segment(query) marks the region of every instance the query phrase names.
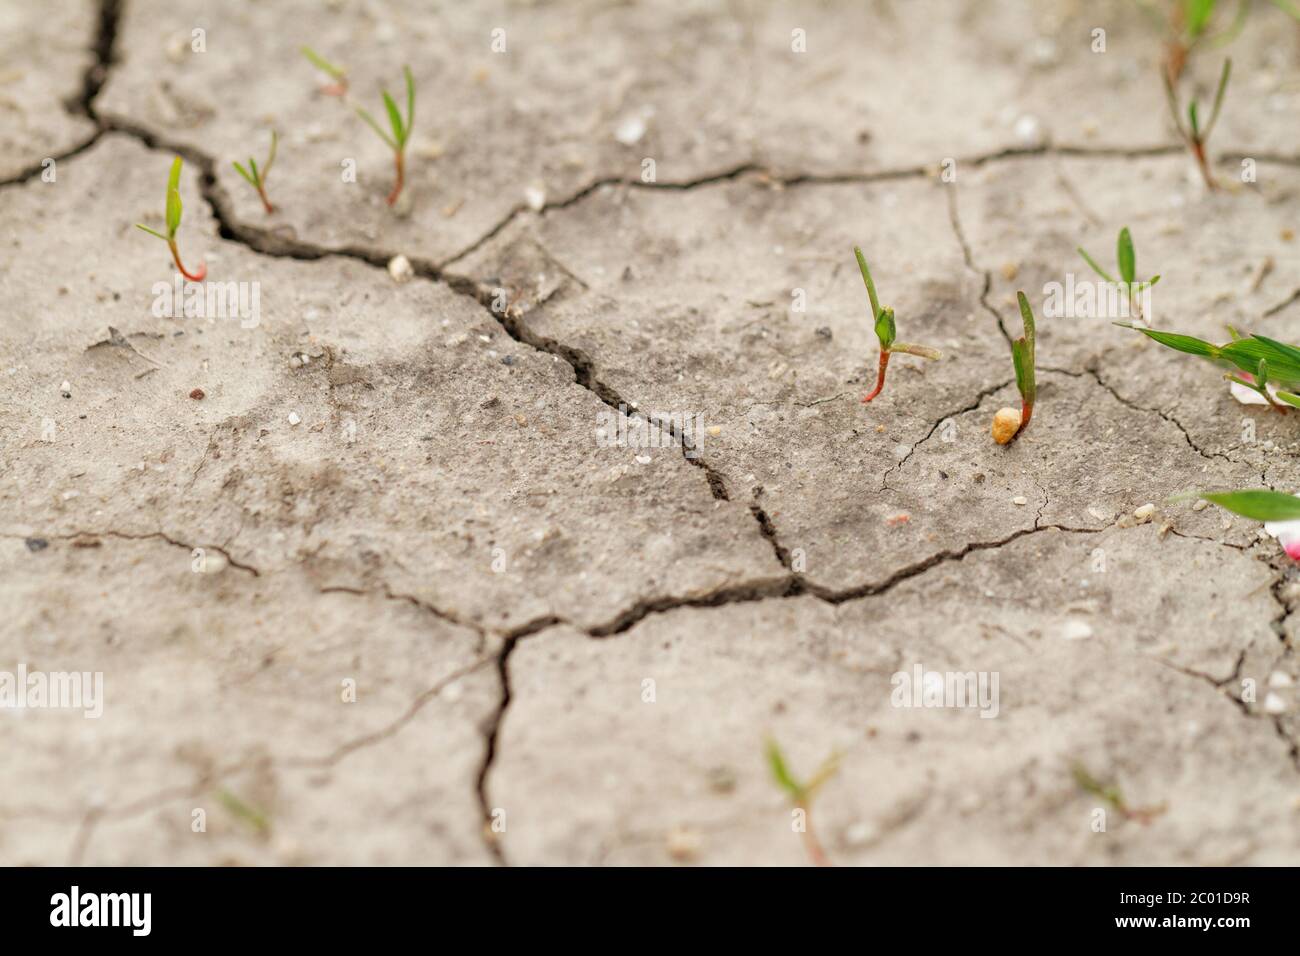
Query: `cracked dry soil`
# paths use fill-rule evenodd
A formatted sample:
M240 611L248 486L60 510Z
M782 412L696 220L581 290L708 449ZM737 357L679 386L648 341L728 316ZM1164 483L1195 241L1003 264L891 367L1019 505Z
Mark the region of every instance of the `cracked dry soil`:
M1008 350L1018 288L1035 293L1132 227L1143 272L1160 272L1157 325L1221 340L1226 323L1293 342L1300 334L1300 30L1262 3L1232 45L1236 83L1210 151L1222 180L1253 161L1257 182L1207 195L1162 110L1157 28L1130 2L466 3L59 0L3 7L0 126L0 671L103 673L103 716L53 708L5 711L0 863L803 864L804 848L762 756L768 734L803 773L834 750L842 764L816 805L826 852L836 863L1300 863L1300 724L1293 645L1300 576L1254 522L1167 499L1192 487L1297 487L1297 419L1235 404L1211 370L1098 320L1039 318L1039 399L1031 429L1007 448L988 438L992 412L1016 398ZM155 315L155 283L173 279L169 256L132 224L158 225L166 169L183 156L181 247L216 280L258 284L261 321ZM348 65L352 101L372 108L410 62L420 90L404 199L389 210L390 157L297 52L304 42ZM876 349L851 247L862 245L905 336L943 349L937 364L896 357L884 395L866 407ZM892 707L892 676L914 669L998 675L997 719L970 708ZM1073 781L1076 762L1163 815L1093 831L1096 800ZM263 153L271 127L281 136L269 217L230 163ZM619 447L596 433L620 405L642 412L662 448ZM1185 83L1204 90L1218 58L1196 55ZM401 253L415 274L399 284L384 267ZM879 70L878 48L899 51L896 70Z

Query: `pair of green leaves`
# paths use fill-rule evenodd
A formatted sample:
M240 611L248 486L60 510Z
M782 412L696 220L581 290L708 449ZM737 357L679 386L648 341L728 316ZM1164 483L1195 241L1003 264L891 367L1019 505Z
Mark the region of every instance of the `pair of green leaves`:
M381 91L392 133L390 137L367 111L360 107L356 107L357 112L361 117L397 154L404 150L412 129L414 116L415 86L409 67L403 66L407 92L407 115L404 121L393 98L387 90Z
M1131 292L1134 286L1154 286L1160 279L1159 275L1140 283L1136 279L1136 254L1129 228L1125 227L1120 230L1117 241L1117 262L1122 284L1128 286ZM1109 274L1080 246L1076 249L1090 267L1102 278L1111 283L1121 284Z
M1273 405L1273 397L1267 389L1270 382L1280 387L1276 397L1290 405L1300 407L1300 395L1294 394L1300 387L1300 348L1257 334L1242 338L1232 329L1233 340L1221 347L1190 335L1143 328L1127 323L1115 323L1127 328L1133 328L1157 342L1174 350L1204 358L1224 368L1238 370L1254 377L1252 382L1230 373L1227 377L1232 381L1258 392Z
M141 223L136 223L137 227L148 233L169 243L173 243L182 218L182 204L179 192L179 184L182 167L182 161L180 157L175 157L169 175L165 204L165 218L167 234L162 234Z
M775 740L769 737L766 743L766 754L771 771L777 784L788 793L794 805L806 807L820 789L838 770L840 758L838 754L833 754L825 760L813 776L804 782L798 781L789 770L780 747Z
M1035 321L1030 305L1023 291L1018 291L1017 295L1024 328L1024 334L1012 342L1012 353L1017 387L1026 408L1031 409L1036 397L1035 360Z
M1178 107L1176 94L1167 71L1161 70L1165 88L1167 101L1176 127L1183 139L1195 148L1202 147L1208 139L1219 116L1224 99L1231 72L1232 58L1227 58L1224 62L1208 122L1202 127L1200 122L1198 101L1194 98L1189 102L1187 111L1188 125L1184 126Z
M926 346L896 341L897 330L894 310L890 307L880 307L876 290L866 261L860 247L855 247L854 251L869 297L874 324L874 331L878 338L882 353L902 352L933 360L941 358L941 353L937 350Z
M233 163L234 167L245 180L256 189L262 190L276 156L278 138L277 131L271 130L271 142L269 154L264 166L260 170L254 158L250 157L248 161L249 165L248 170L237 161Z

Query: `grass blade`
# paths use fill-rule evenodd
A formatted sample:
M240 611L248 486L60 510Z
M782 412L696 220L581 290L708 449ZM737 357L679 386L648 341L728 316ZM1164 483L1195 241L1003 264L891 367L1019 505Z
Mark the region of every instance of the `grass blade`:
M1200 497L1241 516L1260 521L1283 521L1300 519L1300 499L1290 494L1264 489L1249 489L1229 492L1211 493L1201 493Z

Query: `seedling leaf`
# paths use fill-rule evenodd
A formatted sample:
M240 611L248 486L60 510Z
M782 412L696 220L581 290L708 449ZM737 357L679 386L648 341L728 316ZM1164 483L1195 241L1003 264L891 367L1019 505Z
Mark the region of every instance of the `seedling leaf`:
M774 739L768 738L766 748L769 765L775 780L784 789L796 800L802 799L804 794L804 788L799 785L790 774L779 746Z
M415 86L412 74L408 66L404 66L403 68L407 89L407 101L408 105L407 116L405 127L405 136L403 140L403 146L409 137L411 131L413 127L414 115L415 93Z
M343 79L345 72L342 68L336 66L309 47L304 45L300 49L304 56L315 66L337 81Z
M403 123L400 113L392 97L387 91L383 91L382 96L384 103L393 132L395 140L399 147L405 142Z
M257 184L253 177L245 169L238 161L234 161L232 164L239 174L256 189Z
M1131 285L1135 280L1136 275L1135 268L1135 253L1129 229L1125 227L1120 230L1117 242L1117 259L1119 271L1124 282Z
M1100 267L1082 247L1077 247L1077 250L1091 268L1100 276L1108 282L1116 282L1113 278Z
M136 227L164 241L169 241L168 237L156 231L145 225L136 222Z
M398 144L386 133L366 110L360 107L356 107L356 111L361 118L394 150L398 150Z
M861 273L868 292L873 319L877 318L881 312L875 287L862 251L858 246L854 250Z
M1300 519L1300 499L1290 494L1264 489L1248 489L1238 491L1211 493L1203 493L1198 496L1243 517L1261 521L1283 521Z
M875 323L875 332L880 342L882 350L887 351L891 350L896 336L896 325L894 312L892 308L885 308L878 313Z
M1218 118L1225 95L1230 76L1232 63L1231 58L1226 58L1214 99L1209 121L1201 138L1203 140L1208 138Z
M1138 331L1161 344L1178 351L1210 359L1219 359L1221 350L1217 346L1192 336L1176 333L1154 330L1136 326L1128 323L1115 323L1118 325Z

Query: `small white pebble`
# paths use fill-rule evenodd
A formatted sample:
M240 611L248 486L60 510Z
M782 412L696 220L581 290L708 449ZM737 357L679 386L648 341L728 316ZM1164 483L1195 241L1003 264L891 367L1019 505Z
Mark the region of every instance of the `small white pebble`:
M637 455L634 460L641 465L645 465L650 463L652 459L650 455Z
M636 144L644 135L646 131L646 123L644 117L633 115L624 118L618 125L614 133L614 137L621 145L630 146Z
M1272 715L1279 715L1285 713L1289 710L1289 705L1280 695L1271 692L1266 695L1262 706L1265 713Z
M524 189L524 196L526 204L534 211L540 211L545 207L546 201L546 193L544 189L538 186L530 186Z
M1146 503L1136 509L1133 513L1133 517L1140 522L1144 522L1149 521L1154 514L1156 509L1154 503Z
M1014 504L1018 506L1023 506L1028 503L1028 499L1024 496L1017 496L1012 499Z
M388 263L387 267L391 277L400 284L410 280L414 274L413 268L409 260L403 255L396 255Z
M1192 510L1198 512L1205 510L1208 506L1209 502L1203 499L1198 499L1192 506Z
M60 391L63 398L71 398L71 384L66 380L60 384Z
M1268 686L1274 688L1286 688L1294 686L1294 680L1289 674L1279 671L1275 671L1270 676L1268 682Z
M290 412L287 420L291 426L296 426L301 423L301 418L297 412Z
M1062 637L1067 640L1081 640L1089 638L1093 635L1093 629L1087 622L1076 619L1072 619L1067 621L1062 630Z
M1272 452L1276 447L1274 442L1270 440L1266 440L1262 445L1264 452Z

